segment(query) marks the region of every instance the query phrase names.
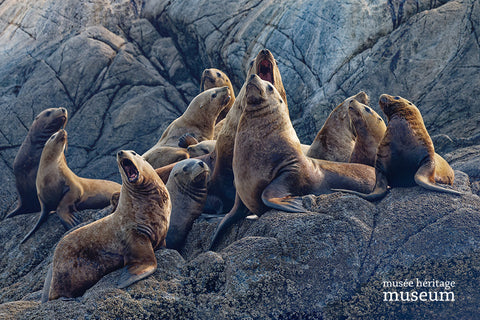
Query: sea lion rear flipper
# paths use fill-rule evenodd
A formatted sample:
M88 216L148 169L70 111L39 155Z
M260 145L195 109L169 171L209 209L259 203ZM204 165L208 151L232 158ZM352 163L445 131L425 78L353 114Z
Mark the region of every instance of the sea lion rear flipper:
M179 139L178 146L182 148L187 148L188 146L197 144L200 142L190 133L184 133Z
M209 250L213 251L218 243L220 239L225 232L225 230L236 222L248 216L249 210L244 204L240 198L237 192L235 199L235 203L233 207L230 212L226 214L222 220L218 225L216 229L210 245Z
M385 197L388 191L388 184L386 176L380 171L376 169L376 181L374 190L371 193L367 194L352 190L340 189L332 188L331 190L335 192L342 192L356 195L366 200L371 201L376 201L381 199Z
M430 181L429 177L434 169L435 165L432 161L428 161L421 166L417 171L414 177L416 183L423 188L439 192L448 193L458 195L462 195L463 193L436 185Z
M134 283L149 276L155 272L157 268L157 262L151 242L147 237L136 237L133 241L129 250L130 254L126 258L126 265L118 282L118 288L125 288Z
M301 197L292 197L290 192L288 190L288 186L291 181L291 177L286 174L282 174L276 178L266 187L262 193L261 197L264 204L268 207L283 211L297 213L306 211L303 205Z

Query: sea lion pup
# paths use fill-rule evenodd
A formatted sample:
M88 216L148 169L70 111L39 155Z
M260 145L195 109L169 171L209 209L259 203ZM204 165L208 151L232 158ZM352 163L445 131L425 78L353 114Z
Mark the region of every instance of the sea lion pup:
M230 99L228 87L212 88L201 93L195 97L182 115L171 123L164 132L159 140L153 147L142 155L154 168L159 168L174 162L188 158L188 153L184 150L178 150L178 142L180 137L186 133L190 133L194 137L200 142L204 140L209 140L213 139L215 121L218 115L228 103ZM181 152L185 153L183 158L175 157L173 160L169 153Z
M68 111L64 108L49 108L38 114L34 120L15 158L13 165L13 169L18 197L18 206L5 217L8 218L21 214L37 212L40 210L40 203L38 199L36 185L36 177L41 154L46 141L56 132L60 129L65 127L68 119Z
M209 195L219 198L223 203L223 212L231 209L235 200L234 174L232 168L232 162L234 150L234 146L238 123L243 110L246 81L240 91L235 102L226 117L224 125L219 133L215 147L214 156L214 163L211 177L208 185ZM250 62L249 68L247 74L247 80L252 74L257 74L260 78L269 82L275 87L286 104L286 94L276 60L271 52L266 49L264 49L259 52L254 60Z
M215 148L216 142L216 140L205 140L203 141L198 143L187 147L187 151L189 154L190 158L193 158L208 154L212 152Z
M369 105L369 96L364 92L362 91L357 94L346 99L331 112L324 124L317 134L306 155L313 158L343 162L348 162L349 160L355 144L355 131L349 117L348 113L349 103L354 99L363 104Z
M435 185L436 167L436 158L432 141L426 129L420 112L415 105L403 98L383 94L379 100L380 107L388 118L387 128L384 136L378 147L375 164L376 183L373 192L367 194L350 190L336 190L354 194L371 201L383 198L387 192L387 187L408 187L418 185L430 190L460 195L460 192Z
M178 162L174 167L166 185L170 195L172 204L172 210L170 218L170 223L166 239L166 247L178 250L182 248L195 219L199 217L202 212L207 196L207 182L210 172L209 168L203 161L196 159L188 159Z
M67 165L64 153L65 148L67 144L67 132L62 129L52 135L45 145L40 160L36 181L36 186L41 207L41 212L38 220L35 226L24 238L21 243L25 242L39 227L48 217L48 213L55 210L66 228L70 228L80 223L80 221L75 214L75 211L90 209L99 209L110 205L110 201L113 193L120 192L121 185L115 182L105 180L81 178L74 174Z
M216 140L206 140L199 142L191 133L186 133L179 138L178 146L182 148L186 148L190 158L195 158L207 154L211 153L215 148Z
M239 122L235 141L233 161L233 170L235 178L236 196L235 204L231 211L225 216L218 226L213 239L211 247L213 248L224 230L233 223L246 216L249 211L259 216L271 208L289 212L304 212L301 196L309 194L319 195L332 192L331 189L340 186L347 186L361 192L372 190L375 182L374 168L361 164L341 163L309 158L302 152L300 143L289 117L287 107L273 85L260 79L257 75L252 75L248 81L246 88L246 105Z
M384 135L386 130L386 126L382 118L370 107L353 99L349 104L348 113L356 133L356 137L354 147L349 160L350 163L362 163L373 167L375 163L377 148Z
M153 169L143 158L132 151L118 151L117 160L122 179L122 185L117 207L113 213L101 219L73 231L62 238L55 249L52 265L46 278L42 298L42 302L62 297L71 298L83 295L83 293L105 275L119 268L126 267L118 283L118 288L124 288L150 275L156 270L157 266L154 249L164 244L169 222L171 210L171 204L169 194L165 186Z
M216 124L217 124L224 119L233 104L235 100L235 96L232 84L229 78L225 73L220 70L213 68L205 69L202 74L201 81L200 89L202 92L209 89L227 86L229 91L229 94L231 98L228 103L220 113L216 120Z

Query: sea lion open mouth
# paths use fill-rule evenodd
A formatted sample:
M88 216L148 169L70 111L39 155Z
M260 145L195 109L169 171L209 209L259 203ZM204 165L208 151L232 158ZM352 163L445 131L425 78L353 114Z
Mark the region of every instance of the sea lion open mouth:
M273 77L273 67L272 63L268 60L265 59L260 62L257 71L258 69L258 75L261 79L269 82L273 84L274 84Z
M139 177L139 173L133 162L128 159L125 159L121 161L121 165L129 182L131 183L135 183L138 179Z

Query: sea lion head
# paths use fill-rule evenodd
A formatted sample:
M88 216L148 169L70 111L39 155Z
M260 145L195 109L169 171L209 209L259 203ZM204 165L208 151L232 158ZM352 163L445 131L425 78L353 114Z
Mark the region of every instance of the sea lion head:
M42 159L47 160L55 161L59 156L63 155L67 144L68 138L67 133L64 129L60 129L60 130L52 135L46 142L42 152Z
M276 103L285 103L276 88L268 81L264 81L257 75L253 73L248 80L246 88L246 105L245 110L251 110L258 109L267 104L270 105Z
M206 189L207 185L207 181L210 174L210 170L206 164L202 160L192 158L181 161L175 165L171 172L169 182L172 178L179 185L186 187L184 188Z
M395 114L401 111L416 108L411 102L399 96L393 96L386 94L382 94L379 99L379 104L382 110L389 119Z
M278 68L278 64L272 53L267 49L262 49L257 55L255 59L251 61L249 69L247 75L247 79L253 74L257 74L262 80L267 81L274 85L277 90L280 94L282 98L286 104L286 93L283 84L279 69Z
M215 115L215 119L218 115L225 107L231 99L229 88L226 86L219 88L212 88L204 91L195 97L192 101L188 108L195 108L195 110L202 110L200 114L208 114Z
M379 141L383 137L386 130L386 126L383 120L375 111L365 104L361 103L354 99L352 99L349 104L348 114L355 128L357 136L364 136L369 135L373 137Z
M117 153L117 161L120 171L123 183L128 185L137 186L141 186L156 182L159 178L151 165L146 161L138 154L134 151L130 150L122 150Z
M231 86L230 80L226 74L220 70L213 68L209 68L211 69L205 69L202 74L200 87L201 91L204 91L213 88L227 86Z
M65 127L68 119L68 111L64 108L50 108L44 110L36 116L32 124L30 131L35 133L33 138L46 141L48 139L56 132L60 129Z

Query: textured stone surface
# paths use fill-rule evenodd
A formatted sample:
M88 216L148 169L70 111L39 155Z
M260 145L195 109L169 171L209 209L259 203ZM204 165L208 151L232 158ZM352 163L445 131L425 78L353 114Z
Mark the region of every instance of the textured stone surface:
M54 214L24 246L17 243L36 221L36 215L25 215L0 221L0 319L48 319L62 314L69 318L172 318L326 318L403 315L414 319L437 310L446 319L465 318L478 313L478 254L480 217L480 174L479 170L480 116L477 99L480 95L479 2L474 0L430 1L391 0L387 1L271 1L121 0L64 1L0 0L0 168L2 175L0 194L0 220L16 205L12 162L36 114L47 107L62 106L69 110L67 163L79 176L120 180L114 154L120 149L133 149L142 154L156 142L167 125L181 114L199 90L199 79L204 68L215 67L226 72L238 91L244 80L246 64L264 47L276 56L288 97L291 117L302 143L310 143L332 109L345 98L363 90L370 95L373 108L382 115L376 101L381 93L404 96L419 107L437 148L458 172L455 187L467 193L461 197L433 193L419 188L393 189L384 200L372 204L353 196L337 194L304 198L307 213L295 214L271 211L257 220L250 218L230 229L217 252L205 252L218 220L203 218L196 222L182 251L158 250L159 269L153 276L124 290L115 289L118 271L108 275L79 299L38 304L40 289L55 246L65 231ZM459 302L452 306L385 305L376 301L381 294L378 283L383 279L420 276L445 277L463 282L457 289ZM109 210L81 212L82 221L91 221L108 214Z

